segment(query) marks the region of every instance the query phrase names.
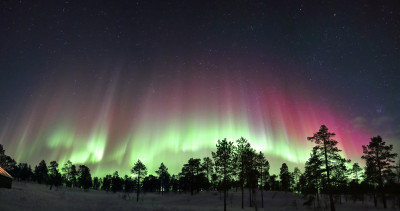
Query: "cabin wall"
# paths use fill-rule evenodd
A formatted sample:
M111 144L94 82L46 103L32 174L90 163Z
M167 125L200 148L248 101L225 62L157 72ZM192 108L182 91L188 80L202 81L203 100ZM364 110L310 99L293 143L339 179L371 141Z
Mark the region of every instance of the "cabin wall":
M0 175L0 188L11 188L12 186L12 179L8 177L6 177L2 175Z

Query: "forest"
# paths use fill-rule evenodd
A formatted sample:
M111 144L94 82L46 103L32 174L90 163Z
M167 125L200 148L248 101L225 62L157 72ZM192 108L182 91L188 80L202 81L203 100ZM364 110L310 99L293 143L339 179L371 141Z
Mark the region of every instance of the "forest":
M218 141L211 157L197 158L190 158L182 167L181 171L177 174L171 174L163 162L155 172L148 172L146 165L139 160L133 164L131 170L133 177L128 175L119 175L118 171L100 178L91 176L90 169L84 165L76 165L69 161L61 166L55 160L48 163L44 160L33 167L26 163L18 163L7 153L0 143L0 166L13 176L15 180L31 182L47 185L50 190L54 188L78 188L86 191L97 190L125 193L127 198L135 197L138 202L141 195L150 192L157 192L161 195L175 193L195 195L202 191L218 191L225 210L227 209L227 195L232 191L241 192L241 208L248 206L257 206L257 200L261 200L261 207L267 207L263 195L265 191L278 191L291 192L304 196L304 206L323 207L322 200L327 199L330 210L335 210L335 204L339 204L343 201L358 201L373 200L375 207L394 208L400 208L400 159L396 164L397 154L393 149L393 145L387 145L381 136L372 137L368 145L361 146L363 151L362 158L365 164L353 163L341 155L341 149L337 148L338 141L334 139L335 133L329 131L325 125L321 125L318 131L306 139L314 144L309 157L305 164L305 168L301 170L296 166L291 172L285 162L281 164L279 175L269 173L271 164L263 153L253 149L249 141L242 137L234 142L223 139Z

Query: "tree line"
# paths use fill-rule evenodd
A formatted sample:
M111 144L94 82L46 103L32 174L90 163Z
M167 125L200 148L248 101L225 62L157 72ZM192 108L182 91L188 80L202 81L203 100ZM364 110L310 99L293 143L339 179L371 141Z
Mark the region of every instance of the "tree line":
M27 163L18 163L7 154L0 143L0 165L16 179L24 181L34 181L38 183L48 185L50 189L57 187L81 188L86 191L90 189L117 192L125 192L127 198L132 193L136 193L137 202L141 193L152 192L158 192L162 195L167 192L196 194L202 191L219 191L226 211L226 200L230 191L241 191L241 207L248 206L257 206L257 197L261 198L261 207L264 207L263 191L285 191L304 195L306 199L304 205L321 206L321 197L328 196L330 210L335 210L335 203L342 203L343 194L346 200L363 201L365 196L370 197L374 200L374 207L378 206L379 200L386 209L388 197L393 202L393 206L400 206L400 169L399 164L395 164L396 153L393 153L393 146L385 143L380 136L373 137L368 145L362 145L363 152L362 159L366 162L364 167L341 156L340 150L337 146L338 142L334 139L335 133L330 132L326 126L322 125L319 130L307 139L315 144L305 165L304 173L297 167L291 172L286 163L281 164L279 175L269 174L270 164L263 153L252 148L248 140L242 137L234 142L225 139L217 141L216 150L212 152L212 157L196 158L190 158L183 166L179 173L171 175L163 162L153 174L149 174L145 164L138 160L133 166L131 170L133 177L128 175L120 176L118 171L100 178L91 176L90 169L84 165L75 165L69 160L61 167L56 161L52 161L48 164L43 160L32 169ZM248 199L243 198L247 190Z

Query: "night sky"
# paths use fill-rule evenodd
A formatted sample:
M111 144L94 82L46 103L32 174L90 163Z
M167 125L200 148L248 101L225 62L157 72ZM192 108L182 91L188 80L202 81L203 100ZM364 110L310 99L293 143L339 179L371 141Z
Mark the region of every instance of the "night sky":
M236 140L242 136L248 139L255 149L263 151L270 162L272 173L276 173L283 162L287 162L292 171L294 166L304 166L313 145L305 139L318 130L322 123L335 133L345 157L359 162L362 151L361 145L369 143L369 138L378 134L400 151L400 1L346 1L342 3L314 3L298 1L276 1L266 4L261 1L229 1L223 2L189 1L132 1L0 1L0 141L8 154L18 161L35 165L41 160L56 160L61 164L69 159L75 164L87 164L94 175L103 176L116 170L127 174L137 159L142 159L152 174L163 161L172 173L177 173L190 157L200 158L210 156L218 139Z

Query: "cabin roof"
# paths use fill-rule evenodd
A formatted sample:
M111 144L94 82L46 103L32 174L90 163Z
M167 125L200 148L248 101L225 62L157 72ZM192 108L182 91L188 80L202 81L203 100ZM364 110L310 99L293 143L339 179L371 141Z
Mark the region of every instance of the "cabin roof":
M1 167L0 168L0 175L5 176L11 178L13 177L6 171Z

